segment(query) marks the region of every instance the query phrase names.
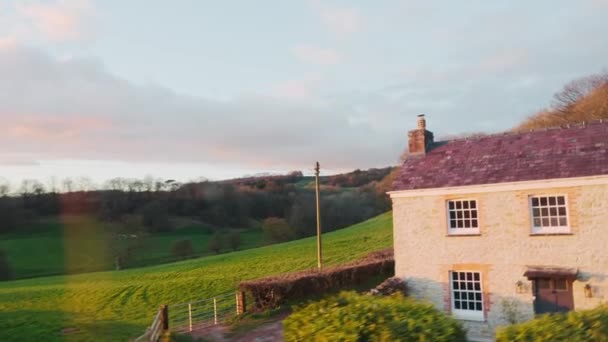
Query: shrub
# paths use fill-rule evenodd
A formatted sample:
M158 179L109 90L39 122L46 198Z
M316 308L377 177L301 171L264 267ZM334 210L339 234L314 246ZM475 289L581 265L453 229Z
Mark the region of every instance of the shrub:
M603 305L592 310L582 311L575 311L567 313L542 315L535 319L524 323L509 326L498 331L496 339L498 342L515 341L567 341L571 342L602 341L608 341L608 305Z
M377 276L392 276L394 272L394 263L392 249L371 253L365 258L354 263L325 270L321 272L313 271L307 271L241 282L239 288L254 300L252 310L259 311L276 308L289 301L307 299L313 294L321 294L342 289L360 284Z
M183 240L179 240L174 242L171 247L171 253L173 257L184 259L194 254L194 251L193 246L191 240L185 239Z
M229 235L229 240L230 246L234 252L235 251L238 250L238 249L242 243L242 240L240 235L238 232L234 232Z
M422 303L406 298L400 294L383 297L356 294L355 292L343 292L338 295L299 308L283 321L284 332L286 341L314 340L323 341L466 341L465 331L459 322L435 309L431 304Z
M285 219L275 217L271 217L264 220L262 224L262 228L265 236L268 241L272 243L278 243L287 241L291 240L295 238L295 234Z
M220 237L218 233L215 233L210 239L208 243L208 250L215 253L215 254L219 254L222 248L222 243Z

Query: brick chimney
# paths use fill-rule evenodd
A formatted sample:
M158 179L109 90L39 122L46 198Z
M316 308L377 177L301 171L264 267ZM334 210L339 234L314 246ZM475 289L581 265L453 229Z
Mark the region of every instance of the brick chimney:
M423 113L417 116L417 129L408 132L408 137L409 155L423 155L429 151L430 147L433 142L433 133L427 130L426 129L426 121Z

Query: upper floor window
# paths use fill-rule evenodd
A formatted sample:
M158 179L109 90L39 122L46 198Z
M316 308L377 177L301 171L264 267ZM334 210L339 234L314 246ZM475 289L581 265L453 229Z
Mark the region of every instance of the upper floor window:
M563 195L544 195L540 196L531 196L530 200L532 227L532 233L544 234L559 233L566 233L570 232L567 205L567 198Z
M447 200L448 230L449 234L456 235L479 234L478 210L476 200L465 199L467 200L458 199L460 200Z

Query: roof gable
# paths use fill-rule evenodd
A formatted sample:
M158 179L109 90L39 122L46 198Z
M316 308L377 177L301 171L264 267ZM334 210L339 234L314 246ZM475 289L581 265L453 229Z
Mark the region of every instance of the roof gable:
M394 190L410 190L537 180L604 175L608 175L608 122L597 121L593 123L521 133L508 133L468 139L460 139L435 143L434 147L424 155L410 157L403 163L400 173L393 186Z

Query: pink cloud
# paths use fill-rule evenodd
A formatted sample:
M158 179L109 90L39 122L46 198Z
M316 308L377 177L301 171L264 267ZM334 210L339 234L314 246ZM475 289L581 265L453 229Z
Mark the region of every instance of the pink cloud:
M83 38L87 33L86 25L88 16L92 13L92 6L88 0L59 0L52 3L35 3L21 4L17 6L17 12L27 20L31 21L31 26L39 33L49 39L56 41L60 41L77 40Z
M4 124L3 128L0 131L4 136L17 141L27 141L35 143L58 143L68 141L78 137L85 137L92 132L108 129L112 126L112 122L106 117L66 116L47 116L47 117L20 115L8 115L9 122Z
M273 96L291 99L305 99L310 98L315 94L314 90L317 84L322 80L322 76L319 74L310 74L302 79L290 80L279 84L272 87L271 92Z
M330 65L339 63L341 61L341 57L338 52L331 49L317 47L312 45L304 44L299 44L292 49L293 54L299 59L304 62L313 64L322 65Z
M342 35L351 34L360 31L363 25L363 17L358 9L353 7L339 6L329 6L318 0L310 0L309 3L318 14L322 22L329 30L338 35Z
M13 47L15 46L17 42L15 37L11 35L3 37L0 37L0 49L3 49Z

